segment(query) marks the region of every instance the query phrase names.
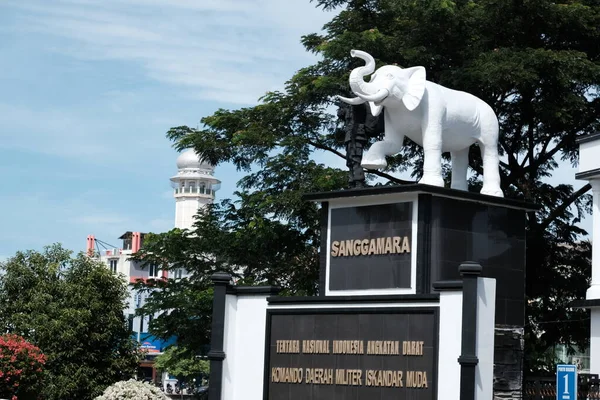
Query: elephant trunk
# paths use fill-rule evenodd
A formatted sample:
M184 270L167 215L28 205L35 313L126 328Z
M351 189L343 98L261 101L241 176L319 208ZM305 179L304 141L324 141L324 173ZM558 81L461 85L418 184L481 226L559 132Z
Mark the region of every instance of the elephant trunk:
M369 83L364 81L364 77L374 72L375 68L375 59L369 54L359 50L351 50L351 56L363 59L366 63L366 65L361 67L355 68L350 75L349 81L352 91L356 94L361 94L366 95L373 94L376 90L371 87Z

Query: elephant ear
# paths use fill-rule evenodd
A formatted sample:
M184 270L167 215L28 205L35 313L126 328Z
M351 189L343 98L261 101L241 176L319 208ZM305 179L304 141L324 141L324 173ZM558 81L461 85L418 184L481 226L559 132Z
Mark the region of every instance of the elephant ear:
M402 100L407 109L411 111L417 107L422 99L425 90L426 74L425 68L421 66L406 68L405 70L409 76L407 88L406 92L402 98Z

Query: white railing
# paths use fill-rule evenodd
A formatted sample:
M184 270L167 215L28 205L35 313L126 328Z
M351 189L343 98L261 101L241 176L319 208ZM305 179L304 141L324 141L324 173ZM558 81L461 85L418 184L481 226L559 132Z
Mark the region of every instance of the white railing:
M199 194L210 195L214 197L216 191L209 188L189 186L191 187L177 188L175 188L175 194L183 194L181 193L190 194Z

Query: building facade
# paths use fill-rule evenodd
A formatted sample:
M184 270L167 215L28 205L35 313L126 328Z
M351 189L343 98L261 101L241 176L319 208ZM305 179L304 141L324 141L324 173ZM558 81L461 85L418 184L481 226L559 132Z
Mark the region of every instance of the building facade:
M140 316L136 315L137 310L144 306L148 294L135 290L133 284L139 280L156 279L181 279L187 277L187 271L181 269L166 271L155 265L143 265L139 262L130 260L131 256L141 249L146 234L138 231L127 231L118 238L120 242L119 246L113 246L102 240L98 239L93 235L88 235L86 250L88 254L101 260L113 273L123 275L124 283L128 285L129 293L128 305L125 313L132 335L147 352L147 356L140 366L140 372L145 378L157 381L156 371L153 367L153 359L164 351L167 346L176 342L176 338L166 341L162 341L148 334L148 327L150 323L158 315L148 315ZM214 177L214 167L200 159L193 149L189 149L180 154L176 162L178 173L170 179L175 201L175 215L174 228L185 229L192 229L196 215L200 209L213 202L215 197L215 193L220 187L220 181Z

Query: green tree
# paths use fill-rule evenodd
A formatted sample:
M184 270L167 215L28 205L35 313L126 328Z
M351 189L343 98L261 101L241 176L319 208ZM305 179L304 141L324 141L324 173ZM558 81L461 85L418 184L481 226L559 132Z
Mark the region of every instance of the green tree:
M158 356L155 361L155 367L159 370L166 371L180 382L186 383L193 382L194 378L199 383L209 374L210 368L209 361L196 356L194 353L184 348L174 346L168 348L165 352Z
M335 94L349 96L348 73L363 62L350 57L350 49L364 49L374 56L378 65L425 66L429 80L477 95L493 107L501 123L502 188L506 197L526 200L543 206L540 212L528 215L528 233L526 293L530 304L527 311L528 367L533 370L541 361L540 355L557 342L585 345L588 335L587 312L568 309L569 302L584 296L589 275L590 243L581 240L587 233L577 225L590 208L589 184L576 191L569 182L553 186L547 182L562 162L577 164L577 137L594 132L600 126L600 29L600 4L595 0L484 0L480 1L458 0L317 0L318 7L341 10L326 26L323 34L308 34L301 39L307 50L320 56L321 61L298 71L280 92L267 93L255 107L218 111L201 119L202 128L174 127L167 134L177 149L192 147L212 164L231 163L248 174L238 182L238 201L216 205L213 218L200 217L194 233L172 232L152 240L146 249L167 260L181 261L169 250L169 240L194 242L193 248L210 249L215 241L201 230L208 226L226 236L242 238L228 242L223 259L241 267L237 275L283 285L291 291L309 292L310 284L296 286L297 280L316 283L318 230L317 206L301 201L305 192L339 189L345 187L345 172L314 162L315 152L345 158L337 119L329 110L336 105ZM386 171L369 171L368 178L386 184L403 184L397 174L406 173L418 181L422 165L421 149L406 138L403 152L389 159ZM284 251L294 243L283 240L251 260L251 268L244 261L247 241L270 236L271 225L298 235L307 246L302 256ZM470 189L477 191L481 186L482 163L476 144L470 153ZM190 250L188 266L199 273L191 279L206 279L210 271L223 267L219 262L196 270L192 260L200 254ZM282 251L288 262L270 263L272 254ZM287 263L298 263L290 280ZM219 246L213 252L221 257Z
M300 294L313 294L317 288L318 274L318 231L299 222L294 225L270 218L262 213L261 205L240 207L232 202L226 201L211 206L199 214L194 231L176 230L159 235L149 234L145 237L144 247L132 257L144 264L160 265L160 268L173 270L182 268L192 273L189 279L152 280L146 283L138 282L137 289L148 291L147 302L137 312L142 315L162 313L150 322L149 329L155 335L162 338L177 336L177 344L199 354L205 354L210 336L210 320L212 305L212 293L210 276L217 271L226 271L232 274L240 284L258 284L266 282L286 288L288 292ZM297 198L297 193L291 193L290 201L296 201L302 213L312 214L304 218L317 219L317 210L314 205L306 204ZM322 177L323 182L330 188L330 178ZM344 175L331 170L331 177ZM240 193L249 202L253 200ZM311 182L303 182L308 187Z
M127 289L122 278L110 272L104 264L82 254L73 257L71 252L58 245L45 247L43 252L32 251L20 252L0 265L0 326L5 331L22 336L41 349L46 357L45 378L42 394L46 399L63 399L67 398L90 399L100 394L110 384L130 377L134 373L139 360L137 345L131 338L126 323L124 313Z

